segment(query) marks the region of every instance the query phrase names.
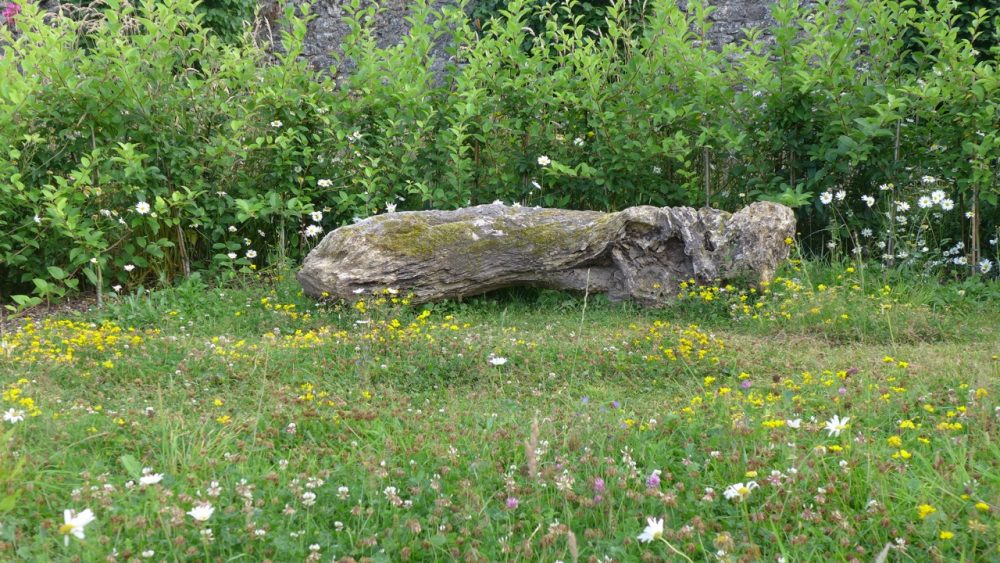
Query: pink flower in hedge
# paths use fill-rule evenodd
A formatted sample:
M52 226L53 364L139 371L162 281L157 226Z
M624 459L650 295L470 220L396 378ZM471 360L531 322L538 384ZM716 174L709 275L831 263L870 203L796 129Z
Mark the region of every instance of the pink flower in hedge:
M15 18L20 13L22 9L20 5L14 2L6 3L2 14L5 21L9 26L13 27L16 23Z

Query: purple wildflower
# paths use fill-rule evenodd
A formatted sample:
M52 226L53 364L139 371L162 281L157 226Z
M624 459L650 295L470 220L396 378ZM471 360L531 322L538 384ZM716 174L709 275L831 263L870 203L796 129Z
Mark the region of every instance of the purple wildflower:
M506 506L508 509L512 509L512 510L517 508L519 504L519 500L515 497L508 497L506 501Z
M594 478L593 487L595 493L599 494L604 492L606 488L605 481L601 478Z
M647 488L659 488L660 484L660 470L654 470L646 480L646 484Z

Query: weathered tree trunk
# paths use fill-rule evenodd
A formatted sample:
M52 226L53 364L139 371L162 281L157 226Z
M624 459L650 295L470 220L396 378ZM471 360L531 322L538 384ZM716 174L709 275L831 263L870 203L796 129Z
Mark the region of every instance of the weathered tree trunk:
M721 279L745 278L752 282L772 279L776 267L789 257L787 239L795 234L794 212L782 205L760 201L734 214L712 209L635 207L616 213L486 205L449 211L402 212L375 216L329 233L306 258L297 277L308 295L348 299L389 288L411 295L414 303L476 295L499 288L524 285L560 289L607 293L612 300L632 299L649 306L665 305L675 295L681 282L693 278L701 284Z

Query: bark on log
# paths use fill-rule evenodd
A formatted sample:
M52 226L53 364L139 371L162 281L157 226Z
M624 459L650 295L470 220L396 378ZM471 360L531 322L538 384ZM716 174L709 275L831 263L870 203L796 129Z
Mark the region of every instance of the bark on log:
M739 278L755 283L772 279L776 268L789 256L789 246L785 241L795 233L795 218L790 208L775 203L757 202L733 214L708 208L638 206L615 213L506 206L498 203L448 211L403 212L380 215L332 231L308 255L297 277L308 295L347 299L389 288L411 295L414 303L476 295L499 288L524 285L607 294L611 300L631 299L648 306L664 306L677 294L680 282L694 278L699 284Z

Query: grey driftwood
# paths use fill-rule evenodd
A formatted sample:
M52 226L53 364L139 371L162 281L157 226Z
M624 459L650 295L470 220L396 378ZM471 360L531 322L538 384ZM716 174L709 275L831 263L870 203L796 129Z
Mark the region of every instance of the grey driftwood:
M332 231L308 254L297 277L308 296L349 299L389 288L411 295L414 303L476 295L500 288L523 285L606 294L613 300L631 299L648 306L665 305L677 293L680 282L694 278L699 284L738 278L754 283L772 279L776 268L790 255L786 238L794 236L796 220L790 208L775 203L757 202L733 214L709 208L637 206L615 213L507 206L497 203L447 211L402 212L378 215Z

